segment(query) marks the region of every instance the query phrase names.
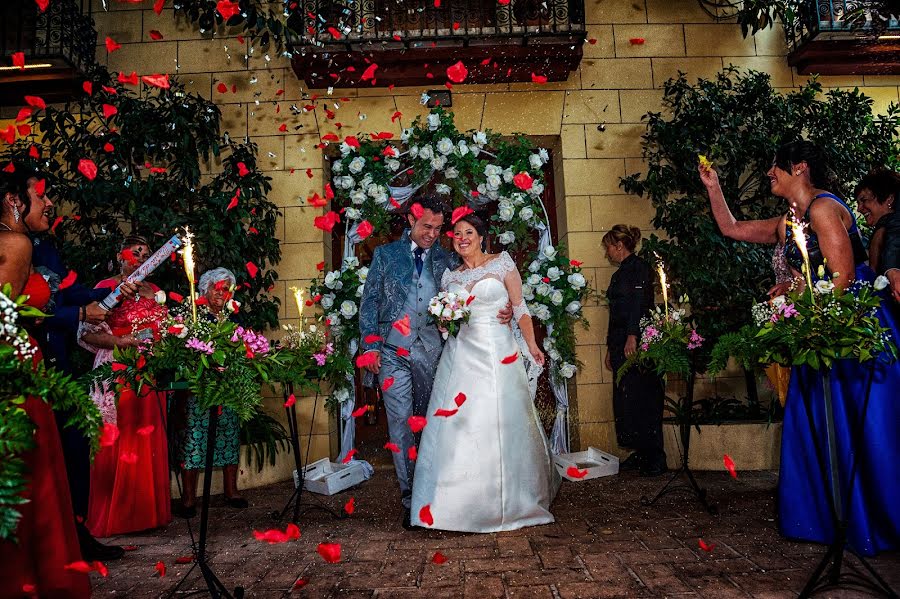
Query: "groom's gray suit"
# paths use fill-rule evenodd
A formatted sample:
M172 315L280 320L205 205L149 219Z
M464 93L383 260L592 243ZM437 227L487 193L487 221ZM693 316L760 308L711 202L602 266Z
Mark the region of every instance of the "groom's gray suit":
M417 269L413 251L415 246L406 230L399 240L376 248L364 288L360 310L360 329L363 342L362 351L380 351L381 366L378 378L382 387L389 378L394 382L383 394L387 415L390 439L401 450L393 456L403 507L410 508L414 467L414 460L409 459L409 448L416 445L418 435L413 434L407 421L413 414L424 417L443 343L441 335L430 318L427 310L430 299L438 293L443 270L457 266L456 256L445 251L437 242L423 254L421 274ZM404 335L392 324L409 315L409 335ZM409 356L398 355L398 348L408 350Z

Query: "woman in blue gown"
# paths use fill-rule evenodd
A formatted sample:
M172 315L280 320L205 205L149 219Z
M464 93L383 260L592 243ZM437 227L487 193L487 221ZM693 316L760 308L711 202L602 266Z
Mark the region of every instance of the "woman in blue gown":
M861 363L854 360L836 361L829 378L833 402L841 494L850 548L863 556L900 548L900 472L895 462L900 458L900 401L896 395L900 385L900 364L882 359ZM791 539L827 543L834 540L836 531L830 505L830 477L828 473L822 372L806 367L794 367L786 401L778 491L779 521L782 534ZM807 224L807 247L814 275L822 264L838 290L852 289L854 281L872 282L874 274L866 263L866 253L852 212L842 199L827 190L839 189L820 149L809 141L795 141L779 148L768 174L773 194L786 199L795 218ZM737 221L728 209L715 170L700 168L700 176L709 194L713 215L723 234L736 240L760 243L783 244L784 258L796 276L800 276L801 257L788 225L788 215L763 220ZM883 306L877 313L882 325L891 329L895 343L900 339L897 324ZM811 428L808 411L812 413L815 426ZM884 293L883 302L893 301Z

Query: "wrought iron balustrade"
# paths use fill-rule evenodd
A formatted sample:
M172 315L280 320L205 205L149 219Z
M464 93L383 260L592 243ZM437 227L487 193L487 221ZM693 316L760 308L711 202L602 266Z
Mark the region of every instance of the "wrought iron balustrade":
M9 56L14 52L24 52L26 63L46 63L55 66L67 66L83 72L95 62L95 52L97 37L90 14L91 10L91 0L52 0L44 13L40 11L34 0L3 0L0 5L0 45L4 56Z
M812 39L833 40L843 40L861 38L867 36L871 37L873 33L885 35L900 35L900 22L895 18L888 18L883 22L874 22L872 13L867 10L867 0L804 0L799 6L795 19L790 23L784 24L789 50L793 51Z
M504 38L509 42L527 43L531 40L584 34L584 0L511 0L505 5L492 0L307 0L302 5L304 38L294 40L294 45L314 45L327 48L348 47L377 42L395 47L411 47L428 42L456 45L495 43Z

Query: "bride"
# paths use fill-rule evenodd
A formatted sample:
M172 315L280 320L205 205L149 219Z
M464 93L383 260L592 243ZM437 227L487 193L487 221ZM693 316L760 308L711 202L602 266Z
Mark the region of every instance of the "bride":
M546 438L531 397L525 366L511 328L498 322L495 314L510 301L532 360L542 367L545 357L537 346L530 314L523 300L521 279L513 259L505 251L499 254L484 254L485 223L472 213L454 222L454 248L464 263L459 269L444 271L440 289L472 296L469 322L446 343L436 373L419 450L413 487L411 516L413 524L445 530L486 533L554 522L549 506L555 486L553 467Z

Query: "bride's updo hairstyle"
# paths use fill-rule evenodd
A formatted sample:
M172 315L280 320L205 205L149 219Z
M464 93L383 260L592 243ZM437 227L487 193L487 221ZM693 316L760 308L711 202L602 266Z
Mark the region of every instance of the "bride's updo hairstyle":
M479 217L474 212L459 219L453 226L461 222L465 222L472 226L482 238L481 246L482 252L486 252L488 236L488 228L484 220Z
M607 246L614 245L621 242L628 251L633 252L642 238L640 228L623 224L616 224L602 237L602 245Z

